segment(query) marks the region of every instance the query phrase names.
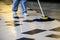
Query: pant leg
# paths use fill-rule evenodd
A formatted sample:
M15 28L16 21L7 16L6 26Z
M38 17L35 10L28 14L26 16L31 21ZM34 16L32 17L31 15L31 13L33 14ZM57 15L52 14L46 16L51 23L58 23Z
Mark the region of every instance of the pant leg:
M18 9L19 1L21 0L13 0L13 7L12 9L15 13Z
M23 15L24 13L28 13L27 12L26 6L27 0L20 0L22 11Z

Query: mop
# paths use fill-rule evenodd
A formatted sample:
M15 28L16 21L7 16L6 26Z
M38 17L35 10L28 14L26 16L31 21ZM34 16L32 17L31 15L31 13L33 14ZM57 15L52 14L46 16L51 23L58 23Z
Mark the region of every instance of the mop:
M55 20L46 16L45 15L42 8L39 0L37 0L39 6L39 10L40 9L42 14L42 18L33 20L36 21L41 21L42 22L47 21L51 21Z
M23 22L35 22L33 21L42 22L51 21L55 20L51 18L46 16L45 15L42 8L39 0L37 0L39 7L39 8L41 11L42 18L38 19L30 20L26 20Z

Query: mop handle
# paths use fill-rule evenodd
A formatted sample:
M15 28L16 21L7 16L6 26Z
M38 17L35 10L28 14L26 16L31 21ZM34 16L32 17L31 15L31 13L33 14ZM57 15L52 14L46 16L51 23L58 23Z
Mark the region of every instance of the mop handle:
M38 4L42 14L42 16L45 16L43 10L39 1L40 0L37 0Z

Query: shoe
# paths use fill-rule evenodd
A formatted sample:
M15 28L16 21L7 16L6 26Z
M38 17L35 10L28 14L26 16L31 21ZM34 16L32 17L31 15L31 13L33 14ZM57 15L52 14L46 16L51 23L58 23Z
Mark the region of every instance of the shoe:
M26 13L25 13L22 15L28 16L30 16Z
M14 17L18 15L17 14L16 12L13 12L13 15Z
M14 18L19 19L19 18L16 12L14 12L13 15Z

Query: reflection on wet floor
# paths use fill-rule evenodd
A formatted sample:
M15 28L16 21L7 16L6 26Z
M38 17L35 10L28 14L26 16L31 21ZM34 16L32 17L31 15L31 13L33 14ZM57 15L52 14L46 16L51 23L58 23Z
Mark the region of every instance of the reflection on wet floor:
M5 24L8 26L14 26L14 24L13 20L9 20L11 21L5 21Z
M56 31L60 32L60 27L56 27L58 28L51 29L50 31Z
M21 38L19 39L16 40L33 40L35 39L27 38Z
M57 38L60 38L60 35L52 34L45 37Z
M46 31L47 30L36 29L34 30L29 31L21 33L24 34L28 34L32 35L42 32Z

